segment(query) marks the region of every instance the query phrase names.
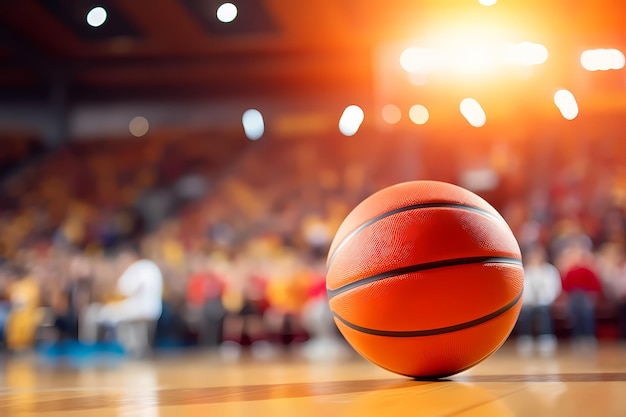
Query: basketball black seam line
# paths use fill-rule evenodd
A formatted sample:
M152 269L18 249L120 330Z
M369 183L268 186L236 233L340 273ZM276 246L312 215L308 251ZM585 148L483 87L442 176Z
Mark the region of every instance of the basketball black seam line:
M504 220L494 215L494 214L480 208L468 205L458 203L436 202L432 202L426 203L415 204L394 209L376 216L360 225L345 236L335 249L335 250L327 262L327 272L334 259L341 249L355 236L360 232L369 226L387 217L407 211L431 208L453 208L475 212L497 220L501 222Z
M342 293L350 290L370 283L400 275L428 270L455 266L491 263L510 264L522 266L522 262L520 259L508 257L484 256L478 257L469 257L448 259L416 264L390 270L354 281L334 289L327 288L327 294L329 300Z
M395 337L399 338L420 337L431 336L455 332L476 326L484 323L497 317L506 312L516 305L520 300L523 293L523 288L514 299L499 309L491 313L473 320L455 325L439 328L426 330L406 331L394 331L374 329L359 326L348 321L341 317L337 313L333 312L335 318L348 327L359 332L376 336Z

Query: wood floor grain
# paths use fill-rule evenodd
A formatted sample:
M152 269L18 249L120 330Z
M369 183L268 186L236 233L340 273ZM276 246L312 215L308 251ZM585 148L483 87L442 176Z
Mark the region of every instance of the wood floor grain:
M295 355L279 355L261 360L250 357L226 360L215 354L199 352L155 358L150 360L121 362L109 367L87 364L71 367L64 365L42 364L35 356L5 357L0 374L0 417L25 416L119 416L172 417L217 415L224 416L288 416L305 417L350 416L528 416L536 417L560 415L579 416L625 416L626 407L626 347L616 344L605 344L583 354L563 345L554 357L519 357L512 346L505 346L492 357L472 369L443 381L417 381L395 375L378 368L355 355L313 363Z

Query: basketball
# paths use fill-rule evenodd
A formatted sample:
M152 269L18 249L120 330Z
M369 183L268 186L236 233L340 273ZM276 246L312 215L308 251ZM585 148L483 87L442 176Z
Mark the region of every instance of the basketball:
M394 185L376 192L356 206L339 227L331 244L327 260L327 288L330 307L339 330L354 349L369 361L394 373L421 379L442 378L468 369L490 356L504 343L516 323L522 303L524 275L519 245L504 218L480 196L453 184L434 181L413 181Z

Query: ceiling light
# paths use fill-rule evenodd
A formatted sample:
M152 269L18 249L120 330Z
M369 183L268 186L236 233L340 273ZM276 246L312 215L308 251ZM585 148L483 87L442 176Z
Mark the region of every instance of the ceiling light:
M343 112L339 122L339 129L342 134L346 136L353 136L357 132L361 125L364 119L364 113L362 109L358 106L354 105L349 105Z
M107 18L107 11L102 7L94 7L87 13L86 20L89 25L93 27L98 27L104 24Z
M237 18L238 11L237 7L232 3L224 3L218 7L217 12L217 19L224 23L229 23L235 20L236 16Z

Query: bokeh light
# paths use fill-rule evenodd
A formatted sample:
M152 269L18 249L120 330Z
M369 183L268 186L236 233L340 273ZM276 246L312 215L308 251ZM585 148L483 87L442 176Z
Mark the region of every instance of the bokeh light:
M107 18L107 11L102 7L94 7L87 13L86 20L89 25L93 27L98 27L104 24Z
M229 23L235 20L238 14L238 10L236 6L232 3L224 3L218 7L216 15L218 20L224 23Z
M404 70L410 73L422 73L431 72L437 69L440 65L437 57L433 51L429 49L421 47L409 47L402 52L400 56L400 64Z
M481 5L489 7L495 5L497 2L497 0L478 0Z
M424 106L419 104L416 104L411 107L409 111L409 117L412 122L418 125L422 125L426 123L429 119L429 113L428 109Z
M362 123L364 119L364 112L359 106L355 105L351 105L346 107L342 114L340 118L339 125L339 129L342 134L346 136L352 136L356 134Z
M565 89L562 89L557 91L554 95L554 100L555 104L561 113L564 118L568 120L573 120L578 114L578 105L576 100L574 96L570 91Z
M410 76L417 75L421 77L417 80L423 80L424 75L442 71L466 74L484 74L512 66L533 66L545 63L549 56L548 48L544 44L527 41L516 43L506 41L495 33L473 33L469 34L450 32L441 34L430 42L428 47L424 46L412 46L404 49L399 58L400 65Z
M149 130L149 122L145 117L141 116L136 116L130 121L129 126L129 130L132 135L136 137L141 137L145 135Z
M258 140L263 136L264 132L264 120L262 115L260 111L256 109L247 109L243 114L242 118L242 122L245 134L248 139L253 140Z
M482 127L486 122L486 115L484 111L478 101L472 98L464 98L460 104L460 109L461 113L470 124L475 127Z
M386 104L382 109L382 117L385 122L389 124L396 124L400 121L402 116L401 111L396 105L392 104Z
M581 54L580 61L583 68L589 71L599 71L618 70L624 68L625 62L625 58L624 53L617 49L594 49L592 50L586 50Z

